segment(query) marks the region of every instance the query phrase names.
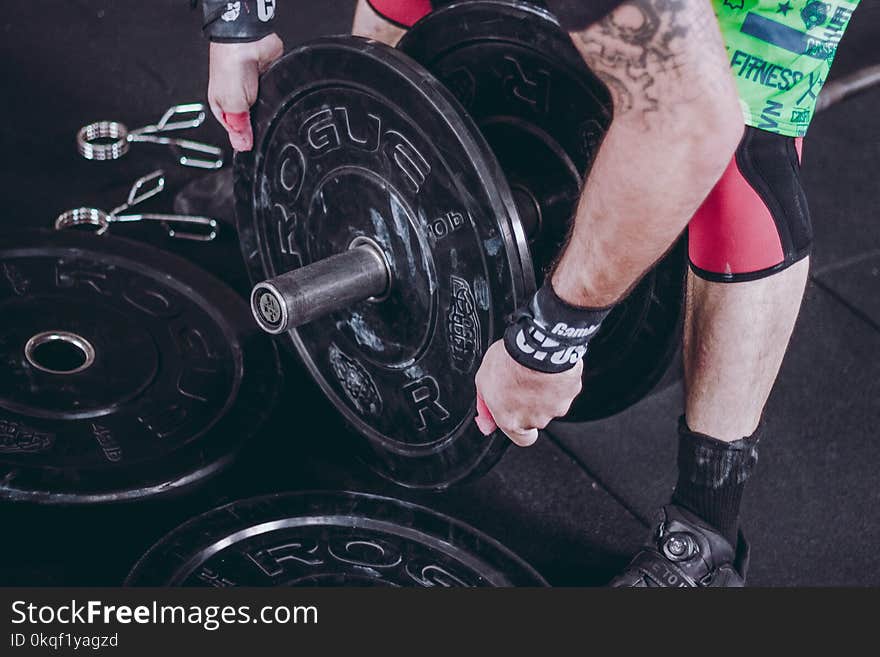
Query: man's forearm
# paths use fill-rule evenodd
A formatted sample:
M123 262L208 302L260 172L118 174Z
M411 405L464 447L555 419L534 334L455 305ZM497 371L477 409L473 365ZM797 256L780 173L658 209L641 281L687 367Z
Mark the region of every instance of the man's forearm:
M735 89L714 15L707 0L632 0L582 32L572 33L573 40L592 70L608 85L614 101L614 118L585 185L575 218L572 234L552 276L553 287L564 300L579 306L602 307L616 303L669 248L725 169L742 134L743 124Z

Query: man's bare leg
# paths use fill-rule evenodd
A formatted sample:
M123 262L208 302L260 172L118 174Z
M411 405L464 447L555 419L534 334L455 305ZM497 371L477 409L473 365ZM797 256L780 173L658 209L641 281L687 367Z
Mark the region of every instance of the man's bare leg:
M759 424L763 409L777 375L799 311L810 263L806 258L779 273L755 281L731 283L710 282L689 273L684 345L686 396L686 414L679 426L678 477L670 505L664 508L668 520L689 512L708 527L699 531L714 545L712 555L726 554L733 560L742 558L746 552L738 537L740 505L745 486L758 460ZM634 575L630 570L623 583L632 585ZM738 578L746 576L744 570L739 570ZM726 544L720 543L718 537L723 537Z
M684 346L687 424L691 430L727 442L739 440L754 433L775 380L797 318L808 274L809 260L805 259L781 272L760 280L737 283L714 283L689 274Z
M755 281L731 283L710 282L689 273L684 351L686 388L686 416L680 426L678 453L678 479L670 504L663 507L649 547L641 551L626 570L612 582L612 586L743 586L746 577L748 548L738 530L740 504L744 488L756 464L760 417L785 353L799 311L810 262L805 258L779 273Z
M377 40L393 47L404 34L405 30L382 17L372 8L366 0L358 0L355 12L352 28L352 34Z

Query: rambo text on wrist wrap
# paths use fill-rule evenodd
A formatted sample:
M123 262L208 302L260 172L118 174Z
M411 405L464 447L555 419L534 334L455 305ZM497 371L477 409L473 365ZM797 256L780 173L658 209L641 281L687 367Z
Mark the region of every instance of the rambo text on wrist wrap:
M272 33L276 6L276 0L202 0L203 16L203 33L213 42L228 43L256 41Z
M589 341L594 337L611 308L585 308L573 306L561 299L552 288L549 278L534 296L528 306L519 310L504 335L504 344L512 358L527 368L547 373L558 373L573 368L586 354Z

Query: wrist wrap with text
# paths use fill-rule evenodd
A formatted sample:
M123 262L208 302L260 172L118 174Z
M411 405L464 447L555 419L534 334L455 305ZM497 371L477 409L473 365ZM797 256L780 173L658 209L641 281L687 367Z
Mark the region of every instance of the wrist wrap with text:
M202 0L203 16L203 33L213 42L227 43L256 41L274 32L274 21L277 0Z
M572 368L586 355L588 344L598 331L604 318L609 314L612 308L582 308L570 305L559 297L553 290L548 278L526 307L517 311L513 322L505 332L503 340L508 353L520 364L530 369L547 373L559 373Z

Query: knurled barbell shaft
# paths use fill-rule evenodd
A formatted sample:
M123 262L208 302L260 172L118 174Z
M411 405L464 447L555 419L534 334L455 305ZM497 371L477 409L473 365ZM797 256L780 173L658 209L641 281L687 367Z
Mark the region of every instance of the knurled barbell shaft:
M251 292L251 309L260 327L269 333L279 334L351 306L358 302L383 296L392 285L388 263L378 247L371 242L360 242L356 241L349 250L280 275L256 285Z

